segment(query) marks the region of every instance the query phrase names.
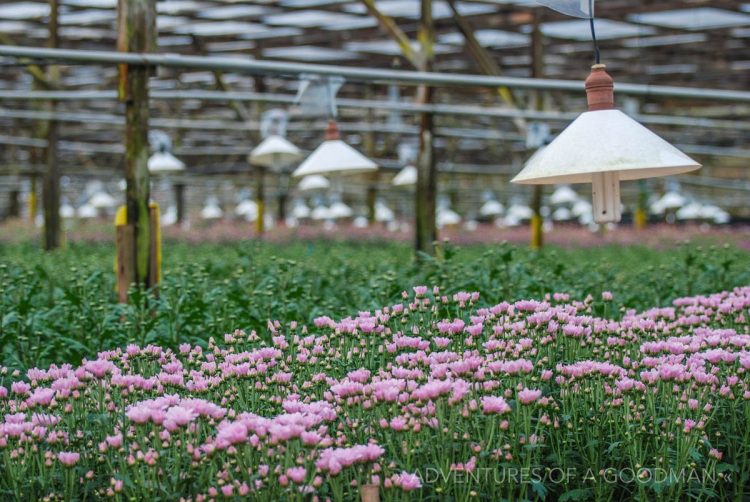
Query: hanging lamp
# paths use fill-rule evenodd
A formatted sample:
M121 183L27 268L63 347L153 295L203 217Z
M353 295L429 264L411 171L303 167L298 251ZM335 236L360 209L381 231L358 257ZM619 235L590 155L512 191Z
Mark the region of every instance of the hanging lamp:
M353 174L365 172L371 172L377 170L377 164L340 139L339 127L334 119L330 119L325 134L325 139L299 166L293 173L292 177L300 177L312 175L333 174Z
M529 159L524 168L511 182L522 184L592 183L593 220L598 223L617 222L621 219L620 182L655 177L682 174L700 168L700 164L622 112L614 108L614 83L603 64L594 64L585 84L589 111L583 113L551 142L547 147L538 151Z

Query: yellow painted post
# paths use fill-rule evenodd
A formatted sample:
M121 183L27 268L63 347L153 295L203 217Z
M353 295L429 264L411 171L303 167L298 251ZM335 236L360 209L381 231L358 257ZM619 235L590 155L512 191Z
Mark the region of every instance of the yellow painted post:
M647 195L645 180L639 180L639 190L637 207L634 216L634 226L636 230L644 230L647 225L647 215L646 210L648 194Z
M531 222L531 240L530 244L531 248L537 250L543 248L543 219L541 215L536 212L532 215Z
M28 201L29 220L33 224L35 221L37 213L37 204L38 206L37 197L37 181L36 176L31 176L31 186Z

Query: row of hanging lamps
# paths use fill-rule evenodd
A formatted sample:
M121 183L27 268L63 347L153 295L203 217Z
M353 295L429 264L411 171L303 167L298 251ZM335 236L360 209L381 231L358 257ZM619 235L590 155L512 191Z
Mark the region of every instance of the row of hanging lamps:
M538 0L543 4L566 14L589 19L595 51L595 62L585 83L588 106L588 111L581 114L546 147L536 152L527 162L524 168L511 182L522 184L567 184L592 183L593 220L597 223L617 222L621 220L620 182L662 176L682 174L698 169L701 165L624 113L614 108L614 81L600 62L594 27L593 0L586 2L571 2L567 0Z

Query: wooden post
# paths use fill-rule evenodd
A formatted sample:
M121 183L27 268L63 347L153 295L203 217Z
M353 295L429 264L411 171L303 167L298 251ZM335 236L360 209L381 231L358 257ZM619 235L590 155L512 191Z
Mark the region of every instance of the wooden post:
M434 254L434 243L437 239L435 215L437 184L437 171L434 157L433 134L433 115L426 112L420 115L419 151L416 164L417 170L417 180L415 198L415 250L418 257L420 252ZM421 13L418 31L418 41L421 49L418 53L413 49L409 38L392 19L379 11L374 0L362 0L370 14L377 19L380 27L390 35L400 48L401 54L419 71L430 71L432 66L435 36L432 15L432 0L421 0ZM417 89L417 103L428 104L432 102L433 88L422 85Z
M367 217L370 224L375 224L375 206L377 195L377 183L379 177L377 171L368 176L368 184L366 192ZM375 158L375 133L371 127L363 135L363 148L365 155L369 158ZM366 122L369 124L375 124L374 111L371 107L366 110ZM373 86L368 84L365 90L365 99L371 100L373 96Z
M43 179L44 234L44 246L46 250L58 249L61 243L60 232L61 227L59 210L60 202L60 171L57 156L58 125L56 121L50 120L47 124L46 137L47 141L46 154L46 169ZM55 49L58 45L58 19L59 5L58 0L49 0L50 11L48 47ZM57 83L59 70L54 66L49 66L48 71L48 78L50 82ZM55 108L55 102L50 100L48 107L52 112Z
M7 215L10 218L16 218L20 216L20 191L17 189L15 189L10 192L10 197Z
M183 224L186 218L185 211L185 183L176 183L174 186L174 192L176 207L177 216L176 221L179 225Z
M534 185L531 200L532 217L531 222L531 238L530 245L532 249L541 249L543 246L544 235L543 234L543 218L541 214L541 210L543 191L542 185ZM540 26L539 9L533 9L533 24L531 41L532 59L532 78L543 78L544 70L543 47L543 41ZM544 108L542 93L538 91L535 94L535 108L540 111Z
M132 277L137 284L148 287L155 283L155 278L150 277L149 260L151 246L149 206L149 175L147 166L149 153L148 134L149 106L148 82L151 71L148 67L119 65L118 95L120 100L125 102L125 165L127 225L133 227L132 252L124 252L118 267L125 267L123 276ZM155 0L118 0L118 50L124 52L133 52L137 53L153 51L156 46L156 32L155 25L156 17ZM132 245L125 240L124 245Z
M259 235L263 235L265 228L264 224L265 210L265 169L259 165L255 168L257 177L256 192L257 215L256 224L256 233Z
M149 245L150 249L149 260L149 277L151 281L151 286L153 290L159 282L161 277L161 239L160 216L160 207L154 202L149 203L149 219L151 228Z
M288 195L288 174L280 173L277 178L279 186L278 185L277 200L277 218L280 225L285 225L286 217L286 206Z
M117 257L116 262L117 266L116 271L116 283L118 295L118 301L121 303L127 303L129 286L135 281L135 269L132 265L135 259L134 254L135 249L134 240L134 225L125 223L124 225L116 225L116 249Z
M433 132L434 121L432 113L425 112L420 115L419 149L417 161L417 177L415 206L416 222L416 232L415 251L434 255L434 244L437 240L436 213L437 171L434 155ZM434 54L434 29L432 17L432 0L421 0L421 14L418 31L418 37L420 45L419 71L431 71ZM431 104L433 96L433 88L428 86L420 85L417 91L417 103L422 104Z

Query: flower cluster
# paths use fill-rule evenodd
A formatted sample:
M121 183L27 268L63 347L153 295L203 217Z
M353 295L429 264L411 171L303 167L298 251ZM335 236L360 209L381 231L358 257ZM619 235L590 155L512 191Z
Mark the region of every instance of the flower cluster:
M102 498L211 500L248 497L272 500L303 498L340 500L358 498L360 489L376 487L384 499L410 499L417 493L438 498L527 499L574 490L602 499L635 496L646 499L664 496L666 488L653 479L631 486L595 476L613 469L701 469L705 476L678 480L668 486L671 499L699 498L742 499L743 478L727 475L750 470L750 288L676 300L671 307L626 312L621 319L604 319L593 314L612 297L575 301L562 292L531 300L480 307L478 293L443 295L440 289L417 286L398 304L339 320L320 316L311 327L269 321L267 333L235 331L202 347L183 344L175 351L154 345L109 349L76 367L66 364L30 369L25 375L0 370L0 492L5 498L90 499ZM580 470L581 475L564 483L516 482L494 474L509 469Z

